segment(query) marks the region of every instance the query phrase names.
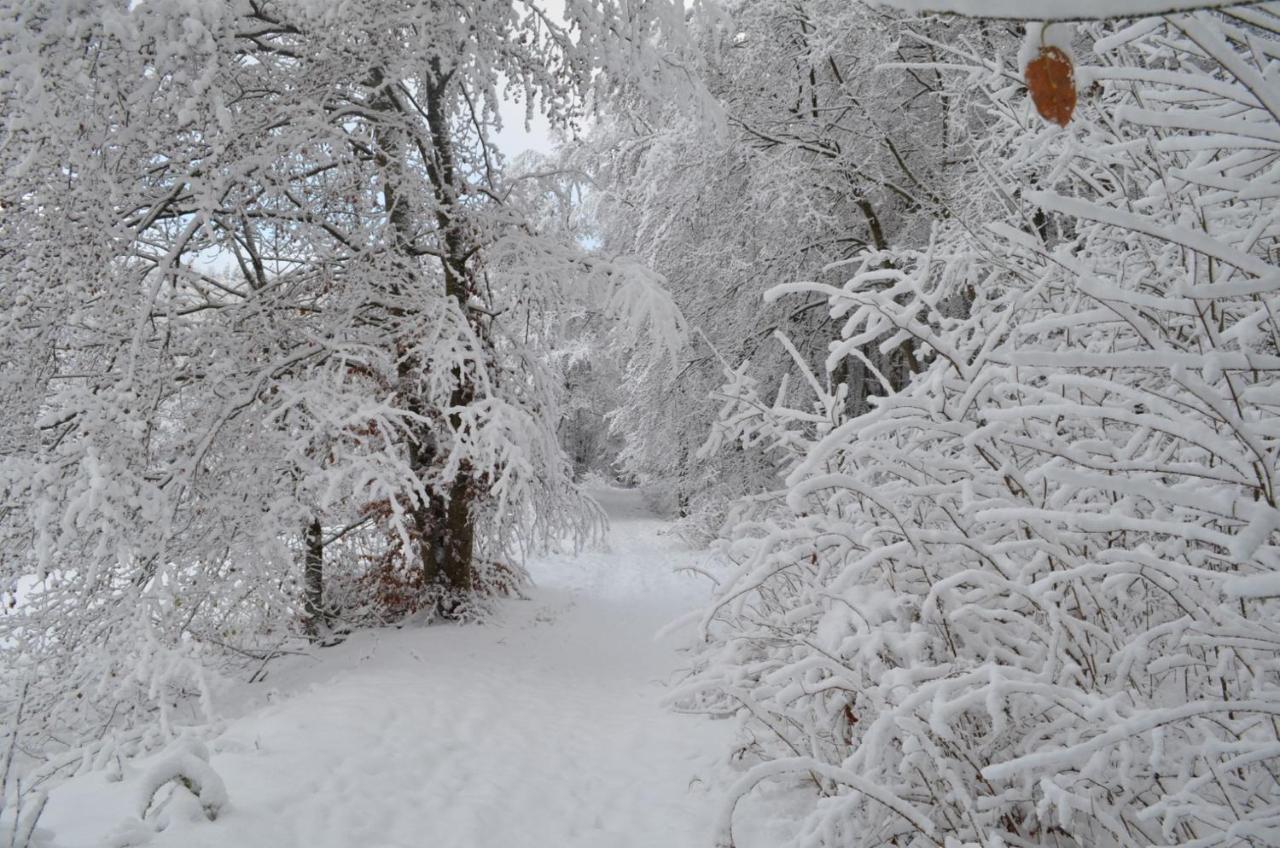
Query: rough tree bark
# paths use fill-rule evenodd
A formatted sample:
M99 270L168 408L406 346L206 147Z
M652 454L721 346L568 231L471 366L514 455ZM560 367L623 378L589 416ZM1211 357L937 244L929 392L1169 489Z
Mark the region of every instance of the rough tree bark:
M305 550L303 596L305 620L303 629L312 642L324 638L329 630L329 619L324 605L323 582L324 552L323 528L319 518L313 518L306 528L304 535Z

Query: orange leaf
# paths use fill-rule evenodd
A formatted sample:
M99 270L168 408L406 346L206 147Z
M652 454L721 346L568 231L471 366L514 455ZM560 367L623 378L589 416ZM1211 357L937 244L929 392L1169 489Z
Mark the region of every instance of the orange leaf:
M1076 103L1076 93L1073 66L1067 55L1057 47L1045 46L1040 48L1039 56L1027 64L1024 72L1028 88L1039 114L1047 120L1065 127L1072 117Z

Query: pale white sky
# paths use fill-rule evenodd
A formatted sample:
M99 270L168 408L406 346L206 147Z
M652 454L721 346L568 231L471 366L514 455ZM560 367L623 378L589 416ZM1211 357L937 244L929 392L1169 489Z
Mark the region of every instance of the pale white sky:
M553 149L553 142L547 122L540 113L535 115L527 132L524 125L525 111L524 105L506 101L500 109L504 129L495 137L495 143L509 159L527 151L542 153L550 153Z
M536 114L527 132L524 125L525 105L507 101L499 108L504 126L495 139L497 145L509 159L529 151L546 154L553 152L553 142L547 122L540 113ZM550 17L560 22L564 23L564 0L531 0Z

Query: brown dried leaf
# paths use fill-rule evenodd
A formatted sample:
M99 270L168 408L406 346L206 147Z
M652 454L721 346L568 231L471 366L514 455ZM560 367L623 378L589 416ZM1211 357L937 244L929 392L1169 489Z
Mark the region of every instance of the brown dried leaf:
M1039 114L1047 120L1065 127L1072 117L1076 103L1076 91L1073 66L1067 55L1057 47L1042 46L1037 58L1028 63L1024 71L1027 85Z

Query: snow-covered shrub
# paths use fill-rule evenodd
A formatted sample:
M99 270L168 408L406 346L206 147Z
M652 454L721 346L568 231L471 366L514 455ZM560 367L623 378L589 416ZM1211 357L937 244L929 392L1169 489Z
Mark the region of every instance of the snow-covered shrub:
M182 738L157 760L141 779L138 789L136 812L139 820L154 821L159 829L163 829L175 820L174 816L195 820L206 819L212 822L227 808L229 800L223 780L209 764L209 751L203 744L191 738ZM166 797L159 798L166 787L170 790Z
M849 266L845 285L790 284L771 296L821 293L841 327L825 367L867 349L911 345L922 370L896 394L887 379L872 411L849 420L816 378L813 404L764 400L747 377L734 374L718 440L776 452L791 466L785 485L722 543L736 567L702 622L705 641L684 698L743 715L750 748L759 759L736 786L723 820L721 844L733 845L733 809L762 781L787 781L813 792L794 844L808 846L1266 846L1280 844L1280 543L1276 480L1280 464L1280 202L1280 18L1260 6L1082 28L1074 46L1094 64L1075 70L1083 95L1066 129L1044 124L1019 88L1019 69L953 45L951 66L971 69L951 83L957 151L972 160L973 205L937 222L927 249L866 252Z
M40 789L38 781L33 781L29 775L21 775L15 765L20 746L19 737L23 710L29 706L26 701L28 690L24 689L18 696L17 720L0 734L0 846L7 848L33 848L36 844L35 839L36 827L42 815L47 798L45 792Z

